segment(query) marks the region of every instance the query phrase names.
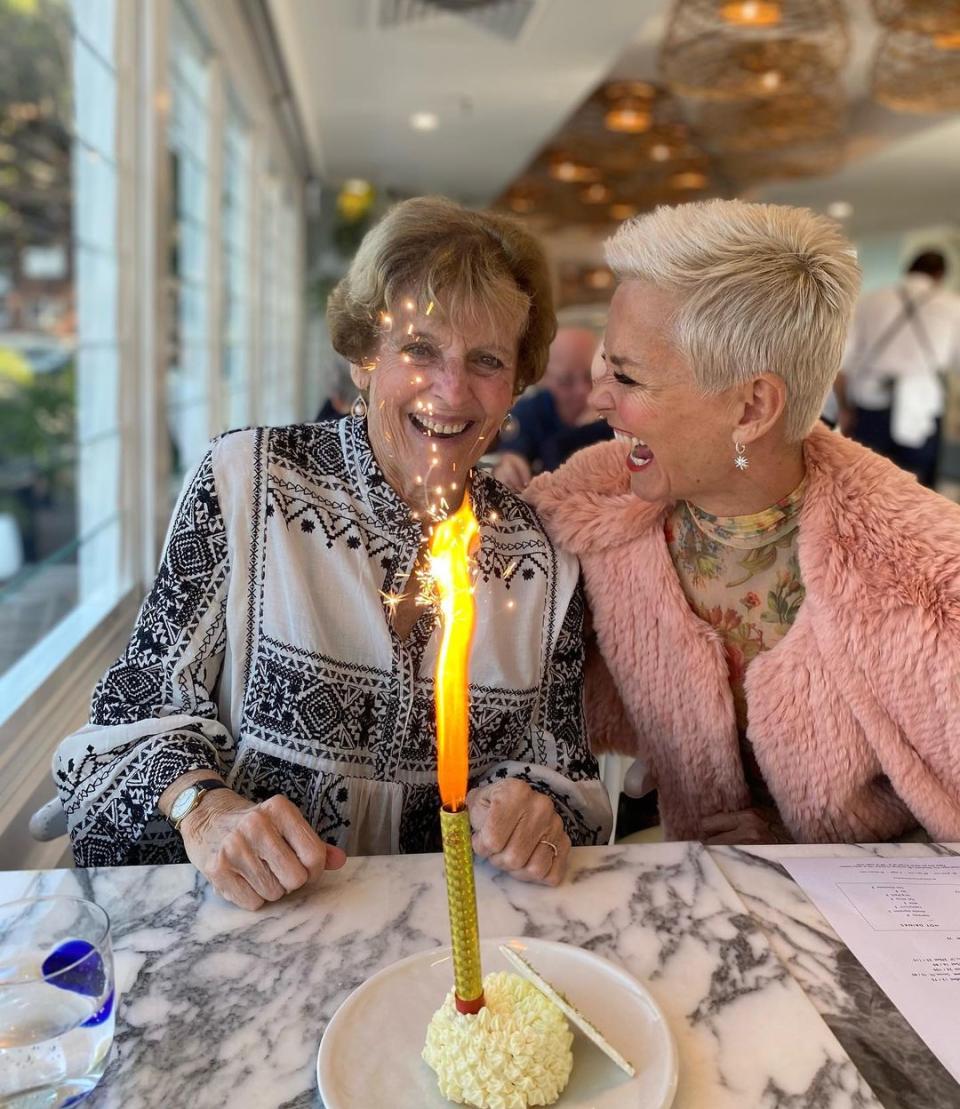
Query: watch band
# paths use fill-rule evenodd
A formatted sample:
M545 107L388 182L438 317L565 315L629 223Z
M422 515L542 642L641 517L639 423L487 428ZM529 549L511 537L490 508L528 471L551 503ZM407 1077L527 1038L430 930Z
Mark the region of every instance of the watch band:
M170 821L175 831L179 831L180 826L185 818L196 809L205 794L221 788L229 788L225 783L217 779L204 779L187 785L174 800L174 806L181 795L189 790L193 790L195 794L193 802L189 808L178 819Z

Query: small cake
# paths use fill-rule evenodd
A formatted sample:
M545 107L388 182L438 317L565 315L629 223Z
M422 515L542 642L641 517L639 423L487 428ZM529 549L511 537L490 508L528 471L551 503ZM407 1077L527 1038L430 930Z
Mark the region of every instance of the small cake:
M518 975L506 971L486 975L483 984L485 1004L475 1015L464 1015L456 1011L453 989L430 1021L422 1057L436 1073L441 1094L450 1101L483 1109L525 1109L529 1106L549 1106L556 1101L567 1084L572 1068L572 1033L561 1010L534 985Z

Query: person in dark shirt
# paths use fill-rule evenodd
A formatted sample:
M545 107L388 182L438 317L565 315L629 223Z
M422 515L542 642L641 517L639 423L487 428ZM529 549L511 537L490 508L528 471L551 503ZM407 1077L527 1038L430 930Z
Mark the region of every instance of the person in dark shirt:
M610 429L603 421L591 420L587 402L591 387L591 365L597 346L597 337L586 328L561 328L551 346L547 371L538 390L520 399L512 408L513 426L500 435L501 456L493 474L512 489L520 492L536 473L555 470L576 450L611 437Z
M350 365L341 355L334 355L332 362L332 379L330 385L330 393L320 409L315 422L321 422L333 419L339 419L349 413L357 392L350 375Z

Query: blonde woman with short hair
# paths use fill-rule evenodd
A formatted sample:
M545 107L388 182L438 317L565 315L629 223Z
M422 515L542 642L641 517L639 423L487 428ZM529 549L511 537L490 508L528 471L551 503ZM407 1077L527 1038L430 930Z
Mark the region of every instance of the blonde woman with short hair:
M55 768L78 865L192 861L225 897L249 909L278 899L349 855L428 851L440 848L432 678L440 630L434 605L417 606L431 523L469 496L480 526L471 697L470 809L475 851L520 880L559 883L572 845L602 842L610 832L610 807L586 742L582 706L582 595L576 558L556 550L530 507L474 466L493 440L516 395L542 374L555 325L547 264L533 237L505 218L467 210L440 198L416 198L398 205L369 233L329 304L330 331L335 349L349 361L358 392L353 414L337 421L231 432L215 442L188 483L176 512L158 578L140 613L130 644L95 691L90 724L60 744Z
M560 545L581 559L596 636L596 654L588 656L588 718L595 749L615 749L640 756L657 785L665 835L713 842L880 841L919 832L944 840L960 839L960 508L918 485L911 475L817 422L822 403L836 376L860 279L854 251L836 224L803 209L718 200L659 210L625 224L607 244L607 259L618 280L604 340L604 372L595 383L590 402L615 429L619 442L592 448L532 484L527 494Z

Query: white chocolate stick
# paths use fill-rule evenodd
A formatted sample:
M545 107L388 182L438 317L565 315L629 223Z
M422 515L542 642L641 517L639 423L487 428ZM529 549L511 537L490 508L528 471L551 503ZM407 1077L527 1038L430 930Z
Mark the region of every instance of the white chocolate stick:
M598 1047L619 1067L632 1078L636 1075L636 1068L620 1054L588 1019L574 1007L570 1001L538 973L527 960L515 950L505 945L500 945L499 950L508 961L521 975L529 980L543 993Z

